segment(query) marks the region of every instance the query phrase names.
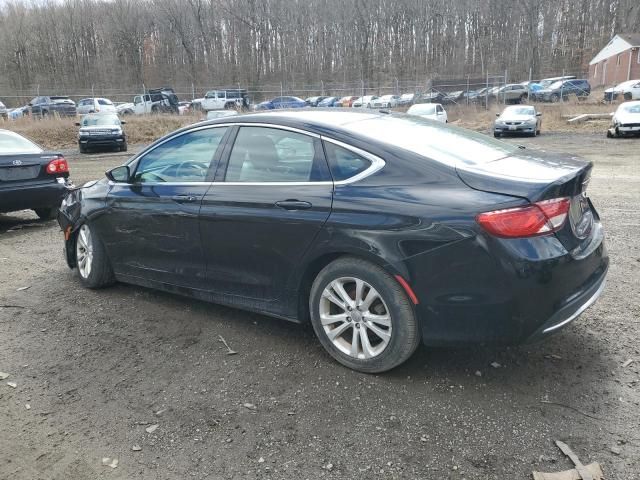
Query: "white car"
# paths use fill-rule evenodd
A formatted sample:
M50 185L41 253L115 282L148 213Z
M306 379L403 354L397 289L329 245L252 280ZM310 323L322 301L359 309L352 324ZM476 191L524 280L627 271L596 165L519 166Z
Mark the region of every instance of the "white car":
M640 99L640 79L636 79L634 80L629 80L621 83L613 87L606 89L604 93L604 97L605 101L615 100L618 96L622 96L626 100L635 100Z
M238 111L231 109L233 110L213 110L207 111L206 120L214 120L219 118L223 118L231 116L235 116L238 115Z
M407 93L401 95L399 101L398 100L398 105L411 105L413 102L416 96L414 93Z
M130 102L125 102L127 103L120 103L116 105L116 111L118 115L133 115L134 113L134 104Z
M640 135L640 101L629 101L621 104L613 115L611 128L607 132L607 137L611 138L629 135Z
M357 99L352 103L352 107L356 108L363 107L371 108L372 106L372 102L378 98L377 96L372 95L368 95L366 96L362 96Z
M204 111L230 109L239 109L248 108L249 100L246 90L242 89L225 89L221 90L213 90L207 92L201 104Z
M116 108L114 104L109 99L103 98L86 98L79 101L77 105L77 112L79 115L83 115L91 113L116 113Z
M441 104L437 103L424 103L422 104L414 104L407 110L407 114L416 116L437 121L444 123L448 123L448 116Z
M397 107L400 97L397 95L384 95L372 101L372 108L393 108Z

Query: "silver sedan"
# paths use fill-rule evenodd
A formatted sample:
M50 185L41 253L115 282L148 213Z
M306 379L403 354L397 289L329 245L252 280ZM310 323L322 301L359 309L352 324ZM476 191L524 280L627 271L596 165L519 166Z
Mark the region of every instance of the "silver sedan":
M523 134L531 136L535 136L540 134L542 121L540 112L537 112L534 106L524 105L519 105L515 106L509 106L504 109L502 113L496 113L497 118L494 122L493 131L495 137L499 137L503 134Z

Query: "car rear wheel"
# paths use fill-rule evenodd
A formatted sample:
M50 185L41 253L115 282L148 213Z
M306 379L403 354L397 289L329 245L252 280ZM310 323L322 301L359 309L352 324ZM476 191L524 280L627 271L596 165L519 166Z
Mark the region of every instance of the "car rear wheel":
M121 145L119 150L122 152L127 152L128 148L127 142L126 141Z
M559 95L554 94L554 95L550 96L552 97L550 98L552 103L558 103L560 99Z
M413 353L419 344L420 336L418 325L412 306L402 288L394 278L381 268L366 261L354 258L341 258L328 265L318 274L312 286L310 298L311 321L316 334L323 346L332 357L345 366L366 373L375 373L387 371L405 362Z
M80 281L82 285L88 288L95 289L104 287L113 284L115 280L111 266L102 243L98 237L88 224L84 223L80 228L77 233L75 241L76 265Z
M34 209L34 211L38 216L40 219L44 220L48 220L55 219L57 215L58 211L58 207L51 207L53 208L48 208Z

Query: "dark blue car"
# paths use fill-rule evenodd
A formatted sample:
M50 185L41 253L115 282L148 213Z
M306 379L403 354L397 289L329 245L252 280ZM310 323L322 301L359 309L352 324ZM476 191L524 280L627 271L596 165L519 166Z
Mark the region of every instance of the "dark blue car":
M586 191L593 164L568 156L520 148L474 132L417 117L371 111L335 111L307 109L294 112L271 112L220 119L188 126L157 141L120 166L106 172L107 178L72 191L64 198L58 219L64 233L67 261L85 287L98 289L119 281L163 290L312 325L322 346L340 363L362 372L384 372L406 361L421 341L429 346L477 342L517 343L546 337L569 324L597 299L604 287L608 264L602 223ZM130 295L124 288L117 295Z
M277 97L271 100L265 101L257 105L257 110L287 109L290 108L302 108L307 106L306 102L302 99L297 97L289 96L284 96L280 97Z
M333 107L337 107L338 105L337 104L339 100L339 97L328 97L318 103L318 107L324 107L322 108Z

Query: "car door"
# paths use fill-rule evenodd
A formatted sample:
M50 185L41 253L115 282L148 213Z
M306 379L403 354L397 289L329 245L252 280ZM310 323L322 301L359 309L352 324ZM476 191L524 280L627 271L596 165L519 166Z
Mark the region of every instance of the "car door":
M131 174L129 183L113 183L107 197L105 214L98 221L98 232L104 243L116 273L182 286L197 287L204 277L205 267L201 244L198 216L202 199L212 182L224 138L229 129L223 126L206 126L179 133L145 151L130 164Z
M227 298L229 302L239 301L259 306L277 314L291 286L287 284L291 274L311 245L330 214L333 186L319 136L275 126L240 126L233 143L227 146L214 183L204 197L201 210L201 230L207 267L207 279L211 289Z

